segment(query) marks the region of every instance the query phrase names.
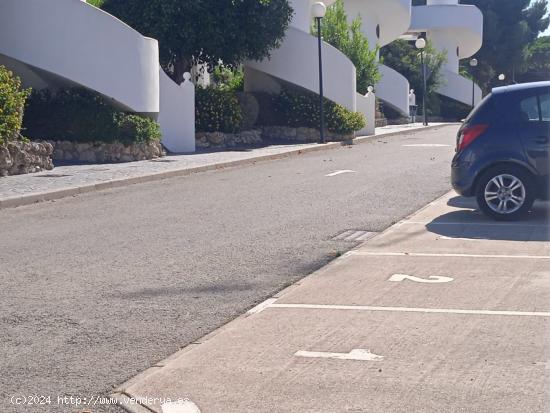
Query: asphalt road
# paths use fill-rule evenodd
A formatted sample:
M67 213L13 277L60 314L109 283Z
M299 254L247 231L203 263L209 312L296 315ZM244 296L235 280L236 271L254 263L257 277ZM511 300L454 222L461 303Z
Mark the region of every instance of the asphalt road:
M111 389L184 346L230 320L282 288L307 275L356 243L330 241L332 237L348 229L380 231L449 190L449 168L457 127L446 127L385 138L375 138L369 143L290 158L105 191L24 207L0 211L0 326L1 332L0 382L1 412L121 412L120 408L103 406L79 407L58 404L63 396L90 397L107 394ZM29 407L10 404L11 396L51 396L50 404ZM355 171L327 177L330 173L341 170ZM448 146L408 146L404 145L435 144Z

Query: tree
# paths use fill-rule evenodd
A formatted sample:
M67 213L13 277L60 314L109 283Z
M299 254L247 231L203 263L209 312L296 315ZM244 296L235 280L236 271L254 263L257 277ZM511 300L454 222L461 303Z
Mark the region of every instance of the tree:
M398 40L382 48L380 53L383 63L397 71L409 80L411 88L415 90L418 102L422 100L423 94L423 79L421 61L419 50L411 43L404 40ZM446 53L438 52L431 43L427 42L425 53L427 72L427 89L428 95L427 106L432 112L437 111L437 107L439 103L436 93L438 87L441 81L440 73L442 66L446 60Z
M125 22L143 34L159 40L160 59L163 69L178 83L183 82L183 74L196 64L206 63L211 67L217 66L221 60L226 68L235 66L247 59L260 60L268 56L271 49L279 47L292 16L293 11L287 0L115 0L105 0L102 8Z
M529 45L550 25L550 17L545 17L547 13L547 5L546 0L539 0L532 2L528 0L465 0L461 3L475 5L481 10L484 16L484 29L483 46L476 56L480 64L475 70L474 76L486 91L497 84L497 74L504 73L510 80L515 81L518 75L528 70L527 62L529 57Z
M523 82L527 82L548 80L550 75L550 36L544 36L546 37L541 37L531 44L528 50L527 69L524 73L520 75L520 80Z
M323 21L322 31L323 39L328 43L337 48L349 58L355 66L356 70L356 88L359 93L363 94L367 93L368 86L375 85L380 79L377 57L377 50L370 50L368 40L361 30L362 23L360 15L349 24L347 18L344 8L343 0L337 0L336 3L329 7Z

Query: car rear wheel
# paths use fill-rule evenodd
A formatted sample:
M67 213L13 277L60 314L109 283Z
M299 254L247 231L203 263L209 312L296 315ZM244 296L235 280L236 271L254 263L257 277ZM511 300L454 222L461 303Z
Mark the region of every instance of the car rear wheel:
M496 220L517 220L527 213L531 208L535 198L533 181L532 177L521 169L513 166L500 166L491 169L483 174L478 182L476 194L479 207L485 214Z

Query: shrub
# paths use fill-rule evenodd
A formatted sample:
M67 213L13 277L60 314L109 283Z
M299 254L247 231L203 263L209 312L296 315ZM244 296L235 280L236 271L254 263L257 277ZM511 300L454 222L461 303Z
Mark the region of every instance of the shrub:
M3 66L0 66L0 145L18 138L21 130L25 103L30 91L21 89L21 82L19 78L15 76Z
M75 88L58 91L55 95L47 90L33 92L28 100L25 112L24 127L28 136L35 139L66 140L76 142L87 142L96 141L111 142L118 141L126 144L160 139L160 128L157 122L149 118L133 114L128 114L117 110L98 94L84 89Z
M133 114L119 113L115 115L115 123L117 131L117 140L121 142L128 142L145 143L154 140L159 140L161 137L160 125L149 118Z
M319 103L319 96L310 92L287 89L283 89L280 94L273 97L273 107L276 114L276 121L280 126L320 128ZM324 100L325 120L325 125L326 129L332 132L342 134L349 134L361 129L365 126L365 120L362 114L356 112L352 112L341 106L327 99Z
M244 90L244 73L242 69L233 69L220 65L215 67L212 73L212 76L217 89L236 92L240 92Z
M197 132L216 132L233 133L240 130L243 118L242 112L238 99L234 93L229 91L212 88L198 88L196 91L196 128Z

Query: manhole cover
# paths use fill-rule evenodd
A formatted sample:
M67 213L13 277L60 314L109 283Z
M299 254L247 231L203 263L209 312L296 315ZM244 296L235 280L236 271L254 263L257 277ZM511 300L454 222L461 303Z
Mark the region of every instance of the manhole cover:
M348 230L332 238L331 240L335 241L356 242L360 242L365 241L373 237L379 233L362 230Z

